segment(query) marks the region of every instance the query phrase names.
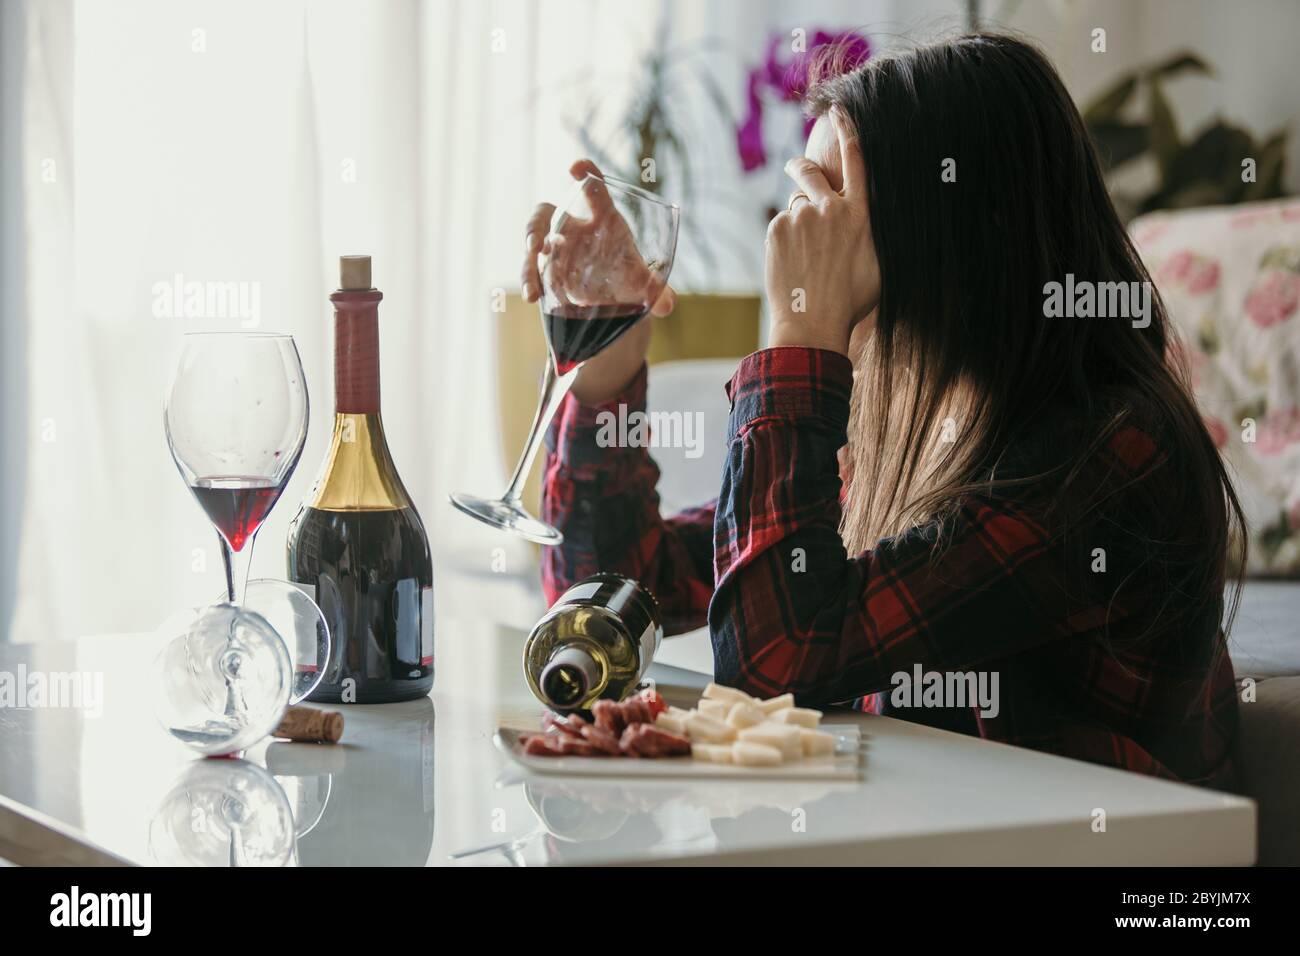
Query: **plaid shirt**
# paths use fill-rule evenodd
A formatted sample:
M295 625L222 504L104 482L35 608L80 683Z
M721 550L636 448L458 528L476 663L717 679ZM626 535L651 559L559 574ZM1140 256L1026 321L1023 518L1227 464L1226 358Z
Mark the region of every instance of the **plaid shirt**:
M1125 537L1160 500L1159 480L1176 480L1146 433L1130 426L1119 432L1093 468L1108 509L1082 556L1047 529L1031 508L1004 493L968 497L955 518L914 528L852 558L842 543L838 451L846 442L853 369L842 354L812 349L784 348L759 351L743 360L727 389L731 400L727 457L718 501L664 519L659 512L657 467L644 447L601 447L597 440L601 412L645 409L645 369L623 394L596 408L567 398L548 435L544 516L566 534L563 546L544 549L543 582L552 602L570 583L603 569L636 577L659 598L668 634L710 625L717 681L763 696L792 691L802 706L854 700L859 709L1149 774L1214 786L1234 784L1231 750L1237 718L1234 677L1225 653L1205 680L1212 647L1194 652L1175 637L1129 642L1150 624L1166 595L1142 594L1145 539ZM920 686L904 693L918 667L921 674L997 676L997 711L968 699L965 706L921 707ZM1081 594L1070 573L1100 540L1109 564ZM1144 476L1144 495L1113 495L1113 478L1126 488L1135 474ZM1221 643L1216 618L1205 632ZM933 548L942 531L946 547Z

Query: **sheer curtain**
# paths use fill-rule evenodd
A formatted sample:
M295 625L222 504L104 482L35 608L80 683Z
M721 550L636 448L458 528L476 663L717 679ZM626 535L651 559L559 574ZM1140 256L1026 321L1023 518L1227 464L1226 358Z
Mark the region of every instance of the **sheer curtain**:
M22 135L25 300L4 340L22 345L26 377L7 412L23 426L4 431L5 459L23 481L5 489L7 509L19 519L13 607L5 608L10 638L19 641L154 628L174 609L215 599L223 581L214 535L176 473L161 428L162 400L183 331L249 327L294 333L307 371L313 407L309 440L299 470L257 541L253 575L283 576L285 527L314 479L327 440L332 399L330 290L337 286L336 257L345 253L371 253L380 289L384 415L394 456L429 530L437 565L489 569L496 548L507 547L517 567L530 552L450 511L444 495L457 487L492 492L504 484L495 406L492 292L516 286L523 220L536 196L558 194L576 147L561 119L564 103L550 93L575 64L546 56L551 44L591 51L591 60L625 65L652 29L630 29L646 12L593 0L548 3L512 2L207 2L50 0L23 4ZM241 306L195 315L167 301L167 289L191 282L237 284Z

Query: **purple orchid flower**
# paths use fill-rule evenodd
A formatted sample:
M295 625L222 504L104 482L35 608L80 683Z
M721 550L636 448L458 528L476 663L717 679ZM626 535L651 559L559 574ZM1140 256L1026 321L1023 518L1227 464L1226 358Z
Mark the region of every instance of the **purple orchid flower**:
M794 53L786 62L780 59L786 45L786 34L779 32L773 34L769 39L764 63L749 72L747 94L748 112L736 131L737 150L745 173L765 166L768 160L763 139L763 92L775 93L782 103L800 103L807 93L810 83L856 69L870 57L871 49L867 38L853 31L834 32L817 29L806 51ZM804 119L804 140L812 130L813 120ZM817 76L810 75L816 69Z

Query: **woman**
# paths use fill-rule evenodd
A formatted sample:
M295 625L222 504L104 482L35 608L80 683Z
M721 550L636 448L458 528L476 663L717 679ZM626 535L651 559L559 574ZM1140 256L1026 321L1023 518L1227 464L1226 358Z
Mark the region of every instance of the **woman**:
M803 706L855 700L864 709L1157 776L1230 787L1237 704L1221 626L1230 533L1243 522L1233 489L1181 374L1169 365L1172 336L1162 305L1108 198L1093 148L1078 113L1051 65L1037 49L1015 38L975 34L882 60L816 85L807 100L816 119L805 156L786 165L798 189L767 230L765 283L771 322L771 346L745 358L731 381L727 461L717 502L668 518L658 514L657 468L644 448L601 448L595 440L598 411L645 404L645 323L584 368L549 435L545 517L565 532L565 545L545 551L544 582L551 600L573 581L597 570L617 570L641 580L659 597L671 630L710 625L717 680L764 697L791 690ZM996 677L995 705L949 700L936 709L897 691L917 673ZM1059 289L1089 286L1124 314L1085 318L1060 308ZM529 225L524 291L531 300L541 288L536 262L552 207L542 206ZM842 483L836 455L846 446L849 481ZM668 290L653 311L672 310ZM595 169L575 163L576 178Z

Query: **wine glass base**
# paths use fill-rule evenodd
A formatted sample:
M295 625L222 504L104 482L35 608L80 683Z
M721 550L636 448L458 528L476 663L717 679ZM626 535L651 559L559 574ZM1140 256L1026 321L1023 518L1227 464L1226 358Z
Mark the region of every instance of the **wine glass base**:
M531 516L519 505L500 499L488 499L462 493L451 493L449 497L450 502L460 511L496 528L514 533L537 544L553 546L562 543L564 535L552 526Z

